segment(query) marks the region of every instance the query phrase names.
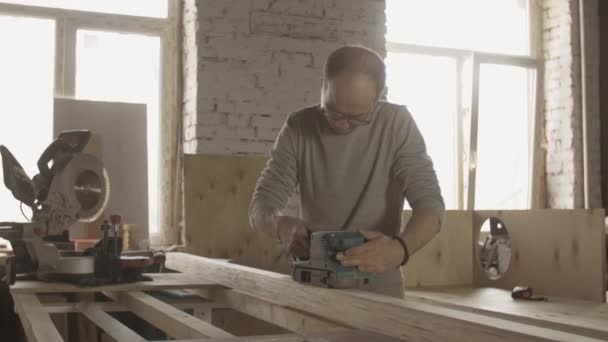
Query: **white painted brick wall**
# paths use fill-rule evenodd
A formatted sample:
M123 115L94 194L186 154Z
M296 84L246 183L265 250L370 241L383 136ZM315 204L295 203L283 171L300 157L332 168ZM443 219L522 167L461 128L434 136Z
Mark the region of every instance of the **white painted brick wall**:
M328 54L336 48L345 44L359 44L367 46L385 56L385 4L383 0L186 0L184 8L184 133L186 153L224 154L267 154L287 114L318 102L322 66Z
M545 98L544 108L546 141L547 203L548 208L579 208L584 206L583 167L582 94L580 24L578 0L543 0L543 52L545 60L544 92ZM591 41L587 46L588 76L585 80L589 97L588 106L588 132L589 158L587 165L590 169L589 183L591 207L601 206L599 162L599 85L597 65L592 62L599 52L597 42ZM597 24L597 11L587 10L585 24L589 29L589 36L597 38L598 31ZM597 6L596 0L588 0L593 3Z

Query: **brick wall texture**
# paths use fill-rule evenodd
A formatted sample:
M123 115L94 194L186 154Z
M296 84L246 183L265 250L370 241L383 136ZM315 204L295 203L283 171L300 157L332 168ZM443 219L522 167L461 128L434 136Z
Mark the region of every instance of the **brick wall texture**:
M599 52L597 37L599 32L597 17L597 0L586 0L585 17L584 21L586 34L585 47L586 78L582 80L579 0L543 0L543 53L545 61L544 66L544 106L546 153L546 191L547 207L563 209L584 207L583 126L582 108L583 104L582 95L584 81L588 97L586 102L587 114L587 133L589 188L590 207L601 207L600 181L599 84L598 74L599 68L597 63Z
M185 0L183 26L184 34L184 149L186 153L225 154L267 154L288 113L319 102L321 70L326 57L333 49L346 44L362 44L385 56L385 4L383 0Z

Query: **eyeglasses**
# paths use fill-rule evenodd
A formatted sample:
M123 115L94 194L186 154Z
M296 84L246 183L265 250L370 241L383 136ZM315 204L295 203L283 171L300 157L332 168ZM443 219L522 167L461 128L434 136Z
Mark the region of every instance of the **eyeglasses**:
M348 121L350 125L355 126L360 126L370 124L372 115L375 110L375 106L371 111L365 114L357 115L346 115L329 109L322 105L321 109L324 115L330 120L335 122L336 121L344 120Z

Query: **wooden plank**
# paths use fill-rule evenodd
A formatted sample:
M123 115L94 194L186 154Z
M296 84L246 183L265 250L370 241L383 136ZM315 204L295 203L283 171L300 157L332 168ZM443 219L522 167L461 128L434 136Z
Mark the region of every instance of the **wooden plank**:
M322 317L335 320L340 323L402 339L435 341L454 340L483 341L499 341L508 339L522 341L562 341L566 340L589 341L598 341L594 339L524 324L424 303L412 303L362 291L345 290L332 290L313 287L294 282L288 276L183 253L167 253L167 266L193 275L197 275L277 304L287 306Z
M79 311L106 333L118 341L134 341L132 342L141 341L146 341L145 339L102 310L93 302L82 302L78 304Z
M606 255L604 217L604 209L577 210L528 210L476 211L474 215L474 240L478 239L479 229L485 220L491 216L499 218L506 226L511 239L512 255L510 265L506 273L499 280L492 280L487 277L478 262L474 262L474 286L479 287L496 287L511 290L514 286L521 285L531 286L538 294L594 301L603 303L606 301L605 264Z
M118 295L120 301L126 304L130 311L167 333L172 337L177 338L216 337L231 337L232 335L218 328L191 315L142 292L125 292Z
M465 285L472 285L473 279L473 233L472 224L473 216L471 211L447 210L444 223L441 231L424 247L413 255L403 270L406 287L415 287ZM411 211L405 211L403 215L403 222L407 222L411 216Z
M233 290L220 290L212 291L210 295L206 292L202 293L203 296L207 295L214 300L218 300L228 305L233 309L273 324L284 329L297 333L329 332L338 331L344 331L346 327L326 319L320 318L262 300L241 291ZM197 292L197 290L192 290L192 292Z
M501 289L491 288L449 287L447 288L435 288L427 290L421 289L406 291L406 300L410 301L415 300L445 305L461 310L480 313L506 319L569 332L591 337L608 340L608 304L601 304L588 301L582 301L552 297L544 303L511 300L510 291Z
M11 293L15 294L28 293L53 293L70 292L79 293L83 292L120 291L144 291L166 289L178 289L197 288L214 287L213 283L183 274L175 273L164 273L152 274L145 274L153 280L130 283L89 287L76 286L68 283L52 282L30 281L17 281L11 288Z
M32 294L19 294L15 295L12 295L16 309L29 342L55 342L64 341L59 332L54 325L50 317L38 299L36 295Z
M184 155L184 180L185 230L186 252L207 257L232 259L235 263L281 273L289 273L291 262L287 256L281 254L276 242L256 232L250 227L247 215L250 201L258 178L267 161L267 157L247 156Z

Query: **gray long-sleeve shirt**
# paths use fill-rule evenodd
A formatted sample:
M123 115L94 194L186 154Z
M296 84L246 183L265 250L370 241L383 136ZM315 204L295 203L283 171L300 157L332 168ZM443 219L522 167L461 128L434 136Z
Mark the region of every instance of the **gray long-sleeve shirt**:
M406 199L412 208L434 208L442 223L445 209L433 164L426 152L425 142L412 117L405 107L386 102L379 102L372 115L370 124L358 127L351 133L344 135L335 134L329 126L318 105L306 108L289 115L279 134L271 151L269 160L258 181L250 206L250 221L258 208L265 207L281 210L299 185L302 219L323 230L346 230L367 229L379 231L390 236L400 233L403 204ZM403 283L399 270L380 275L368 289L375 292L397 295L403 292Z

